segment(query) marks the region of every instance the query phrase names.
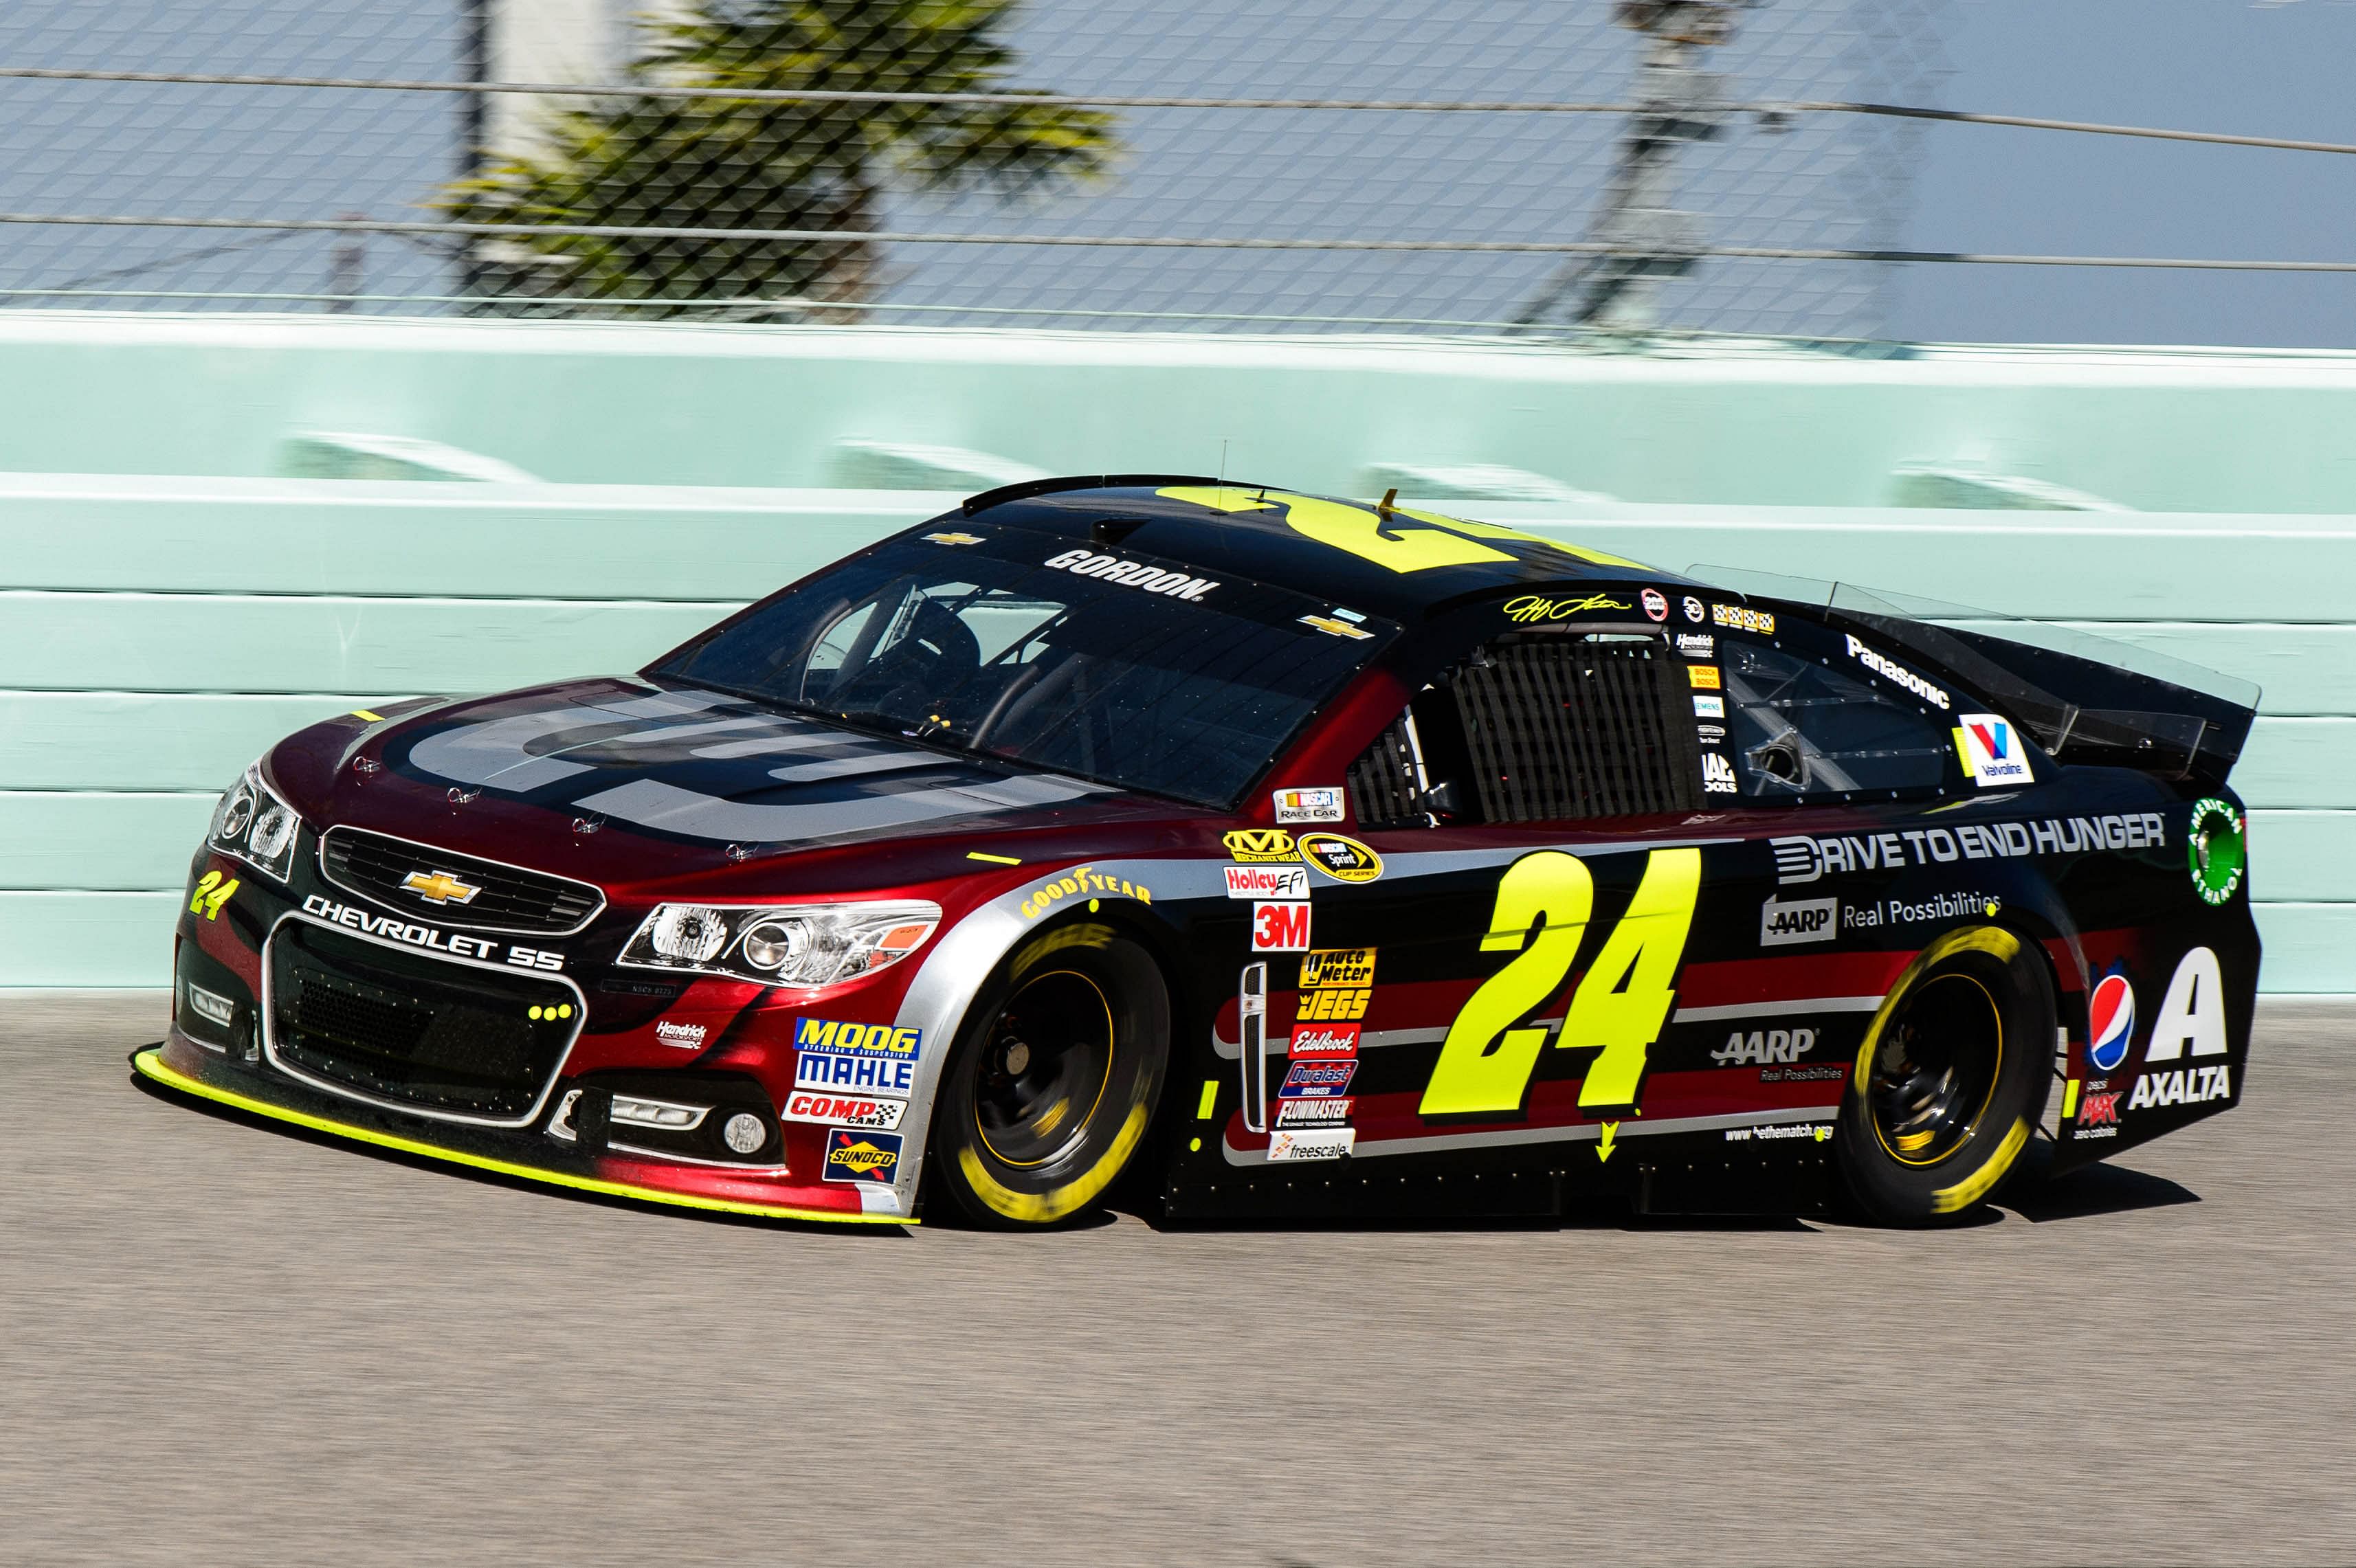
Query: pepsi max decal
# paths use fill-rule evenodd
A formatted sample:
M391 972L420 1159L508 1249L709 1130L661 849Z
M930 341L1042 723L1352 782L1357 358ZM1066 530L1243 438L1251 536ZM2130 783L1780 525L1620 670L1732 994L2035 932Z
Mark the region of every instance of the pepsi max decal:
M2088 1058L2096 1069L2108 1073L2123 1064L2128 1054L2135 1020L2136 1004L2133 990L2123 974L2113 973L2104 976L2096 986L2089 1000Z

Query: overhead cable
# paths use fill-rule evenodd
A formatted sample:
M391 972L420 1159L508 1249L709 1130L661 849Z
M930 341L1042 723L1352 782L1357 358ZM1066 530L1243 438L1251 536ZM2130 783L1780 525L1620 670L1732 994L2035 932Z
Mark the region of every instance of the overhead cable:
M478 82L459 80L142 71L39 67L0 67L0 79L586 98L621 96L654 99L741 101L1002 105L1058 108L1392 112L1449 113L1623 114L1645 112L1650 104L1571 101L1201 97L996 91L944 92L821 89L770 89L678 85L649 80L613 83ZM1837 101L1728 102L1724 111L1772 116L1815 113L1849 113L2158 140L2349 155L2356 153L2356 144L2297 139Z

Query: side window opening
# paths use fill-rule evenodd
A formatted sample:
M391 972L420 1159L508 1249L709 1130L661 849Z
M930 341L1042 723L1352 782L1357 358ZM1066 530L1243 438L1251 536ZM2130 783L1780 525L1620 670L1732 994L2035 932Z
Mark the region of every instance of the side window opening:
M1920 710L1920 704L1786 649L1725 637L1721 654L1728 709L1728 748L1735 754L1740 795L1759 801L1937 787L1944 781L1949 745L1944 728Z
M1511 634L1483 645L1436 678L1349 769L1353 809L1364 827L1400 827L1440 821L1499 823L1576 819L1693 810L1700 805L1700 762L1683 664L1658 635L1637 634Z

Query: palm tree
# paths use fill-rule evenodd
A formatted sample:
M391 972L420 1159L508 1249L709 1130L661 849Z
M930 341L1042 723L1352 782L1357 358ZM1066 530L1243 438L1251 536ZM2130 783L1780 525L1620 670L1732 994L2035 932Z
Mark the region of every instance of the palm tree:
M1016 57L999 37L1020 0L697 0L682 16L650 24L657 47L631 72L646 83L714 89L711 99L620 94L546 116L541 150L506 158L446 189L437 207L460 221L514 225L517 236L476 242L470 255L473 293L682 302L786 296L855 304L873 296L879 265L872 231L886 186L937 194L981 189L1007 196L1103 178L1119 147L1112 115L1054 104L749 101L724 96L728 89L1001 93ZM720 241L565 236L533 231L547 224L841 231L842 240Z

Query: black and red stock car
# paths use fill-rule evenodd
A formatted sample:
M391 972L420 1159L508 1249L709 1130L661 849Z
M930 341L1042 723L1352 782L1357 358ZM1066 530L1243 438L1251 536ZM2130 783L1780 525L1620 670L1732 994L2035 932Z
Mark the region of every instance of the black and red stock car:
M638 674L351 713L279 743L225 796L195 862L177 930L174 1028L136 1068L178 1090L369 1142L603 1192L807 1220L1049 1223L1094 1203L1124 1171L1171 1216L1545 1213L1604 1199L1652 1212L1815 1211L1839 1192L1880 1221L1927 1223L1987 1199L2040 1143L2066 1168L2226 1109L2239 1098L2260 956L2228 772L2251 722L2250 695L2158 678L1977 622L1920 619L1840 594L1746 594L1489 524L1201 479L1119 476L1011 486L863 550L744 611Z

